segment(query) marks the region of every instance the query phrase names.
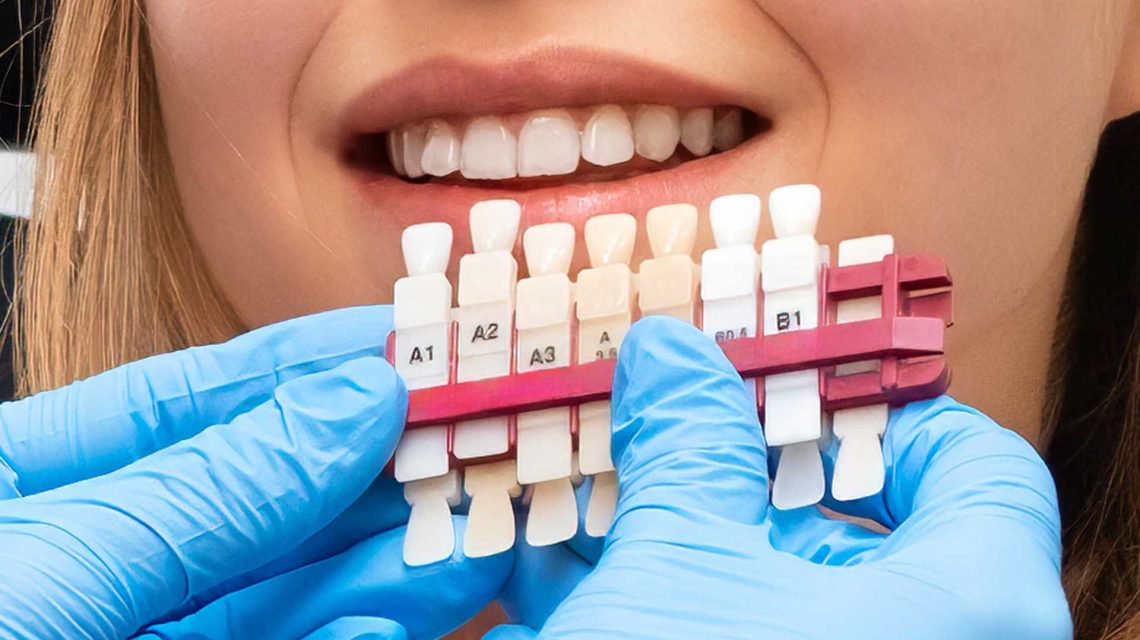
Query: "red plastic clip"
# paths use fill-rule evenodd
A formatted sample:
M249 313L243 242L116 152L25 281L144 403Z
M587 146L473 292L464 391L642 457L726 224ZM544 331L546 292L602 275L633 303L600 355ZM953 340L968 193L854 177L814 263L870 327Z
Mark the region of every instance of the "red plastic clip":
M940 395L947 390L951 376L943 356L945 327L952 325L952 279L942 257L929 254L890 254L881 262L842 267L821 266L819 328L728 340L719 343L730 361L745 379L797 370L820 368L820 391L823 410L828 411L884 403L895 406ZM558 407L570 407L610 397L615 360L602 360L559 368L417 390L409 392L408 429ZM882 296L882 318L842 324L835 324L835 305L843 300ZM837 376L835 365L862 361L879 361L878 370ZM461 461L452 456L453 468L514 457L514 429L508 453L491 458ZM758 385L758 412L763 419L763 385ZM387 354L394 354L394 336L389 336ZM759 296L758 318L763 318L763 296ZM452 381L454 377L456 349L452 348Z

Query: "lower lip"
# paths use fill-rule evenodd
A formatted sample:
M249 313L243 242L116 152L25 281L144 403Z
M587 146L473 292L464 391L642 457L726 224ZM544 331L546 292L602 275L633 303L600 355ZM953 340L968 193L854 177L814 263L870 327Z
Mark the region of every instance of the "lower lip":
M581 230L588 218L599 214L621 212L630 213L640 218L651 208L659 205L683 202L701 206L720 194L718 183L735 173L734 169L741 163L752 161L768 135L760 133L733 150L686 162L674 167L615 181L559 185L527 190L516 190L486 187L429 183L412 184L390 174L351 168L354 181L366 205L375 211L421 222L436 221L447 222L457 229L465 229L470 208L477 202L491 199L506 198L518 201L522 207L522 228L550 222L568 222Z

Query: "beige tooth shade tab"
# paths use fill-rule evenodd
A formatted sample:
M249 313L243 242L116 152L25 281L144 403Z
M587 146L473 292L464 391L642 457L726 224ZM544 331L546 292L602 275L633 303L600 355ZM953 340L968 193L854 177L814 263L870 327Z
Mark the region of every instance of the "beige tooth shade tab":
M628 265L633 250L636 234L636 220L628 214L610 214L591 218L586 224L585 237L592 267L579 272L575 293L579 333L577 362L582 363L617 357L619 348L631 323L634 294L633 277ZM616 496L616 482L611 482L613 471L610 448L611 430L611 402L603 400L579 405L579 463L582 474L594 477L586 518L587 531L595 535L608 529Z
M627 212L595 216L586 221L584 234L591 266L595 268L621 264L628 264L631 259L636 239L636 219Z
M517 370L521 373L535 370L569 366L572 362L571 350L572 286L567 275L575 244L575 229L567 223L550 223L529 228L524 235L523 244L530 276L519 282L517 290ZM577 532L578 513L571 477L573 473L573 447L570 408L560 408L521 413L517 418L516 451L518 482L531 489L531 500L526 522L526 541L533 546L543 546L567 540Z
M530 277L554 274L568 274L573 256L575 240L575 228L567 223L550 223L529 227L524 234L523 243L526 262Z
M647 233L654 257L660 258L671 255L691 255L696 239L698 213L695 206L688 204L672 204L656 207L648 212L646 222Z
M694 308L699 282L699 271L691 256L695 242L697 226L697 211L694 206L686 204L674 204L657 207L647 213L646 228L654 258L642 262L639 269L638 288L639 305L643 315L666 315L690 324L694 319Z
M515 521L511 498L521 495L521 489L516 481L516 464L512 459L478 466L467 469L464 480L464 490L471 498L463 550L466 557L475 558L493 555L507 551L513 546L515 539Z

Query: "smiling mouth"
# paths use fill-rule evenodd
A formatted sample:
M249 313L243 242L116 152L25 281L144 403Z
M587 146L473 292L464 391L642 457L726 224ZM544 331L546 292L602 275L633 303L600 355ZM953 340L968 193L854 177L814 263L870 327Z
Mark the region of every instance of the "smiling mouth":
M609 52L541 48L492 60L428 59L381 77L344 103L335 125L317 144L331 142L337 165L342 168L359 214L369 220L408 225L428 219L449 222L456 230L457 247L463 245L469 209L481 200L508 198L519 201L526 226L558 221L581 227L589 217L600 213L627 212L641 218L653 206L677 202L703 206L726 189L741 189L738 176L749 167L767 167L785 135L776 116L788 102L775 78L772 92L758 92L745 85L717 84L689 71Z
M757 114L738 106L677 107L658 104L607 104L588 107L550 108L506 115L416 119L385 131L355 135L346 155L346 161L360 171L392 175L405 182L525 190L565 184L581 184L622 180L665 170L731 150L768 129L770 124Z

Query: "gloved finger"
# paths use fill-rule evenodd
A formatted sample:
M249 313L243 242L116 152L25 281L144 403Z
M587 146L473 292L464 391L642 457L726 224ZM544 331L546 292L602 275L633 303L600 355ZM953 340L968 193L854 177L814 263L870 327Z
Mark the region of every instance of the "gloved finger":
M25 499L0 503L0 566L18 567L40 576L32 583L56 586L52 592L35 596L42 606L67 610L75 630L29 634L35 636L82 636L92 631L85 625L111 626L109 635L124 635L174 607L187 597L283 554L324 526L362 494L394 451L406 413L406 392L391 367L381 358L358 358L333 369L279 385L272 400L224 425L219 425L116 472ZM16 613L34 630L43 621L43 610L33 607ZM13 593L15 585L0 581L0 602L20 602L30 595Z
M389 619L358 616L339 618L306 636L304 640L407 640L408 636L405 628L398 623Z
M363 355L381 356L391 324L391 311L389 307L368 306L333 311L290 320L255 330L224 343L155 356L111 370L63 388L0 405L0 459L16 473L18 494L28 495L109 472L195 434L210 425L224 423L270 398L275 387L284 381L332 367Z
M613 428L612 451L619 478L619 499L612 536L622 527L625 516L639 513L680 515L682 520L715 518L748 524L760 523L768 507L768 476L765 446L754 405L742 381L717 344L690 325L656 315L642 320L634 325L623 342L614 378L612 414ZM668 527L655 527L660 534L669 534Z
M488 633L484 635L482 640L531 640L537 637L537 632L528 627L517 625L500 625L491 629Z
M190 598L175 609L165 614L155 622L181 619L223 596L311 563L329 558L378 533L406 525L410 508L404 499L402 486L388 475L382 475L356 501L328 525L292 550L260 567L228 579Z
M441 636L477 614L495 597L511 569L510 553L474 559L464 558L461 549L467 518L454 517L458 541L452 559L425 567L409 568L402 562L404 527L379 534L333 558L301 568L224 597L183 620L154 627L149 631L162 638L299 638L335 619L353 615L393 619L405 628L410 638L433 638Z
M772 510L769 517L770 527L768 531L769 542L775 550L795 556L812 563L827 566L852 566L865 561L869 553L878 548L886 538L886 534L873 531L853 523L829 517L817 509L806 508L787 511Z
M931 401L911 404L898 412L886 431L884 453L888 464L882 516L894 530L879 551L887 557L903 549L929 553L949 568L974 566L984 553L991 567L1012 570L1011 564L1044 557L1042 564L1054 573L1060 570L1060 523L1056 495L1051 475L1036 451L1016 433L1000 427L986 416L945 396ZM970 549L971 563L955 556L954 549Z
M593 568L593 563L583 558L566 543L536 548L526 543L523 522L520 516L516 531L516 543L512 551L514 558L513 569L497 599L510 620L539 628L558 606Z

